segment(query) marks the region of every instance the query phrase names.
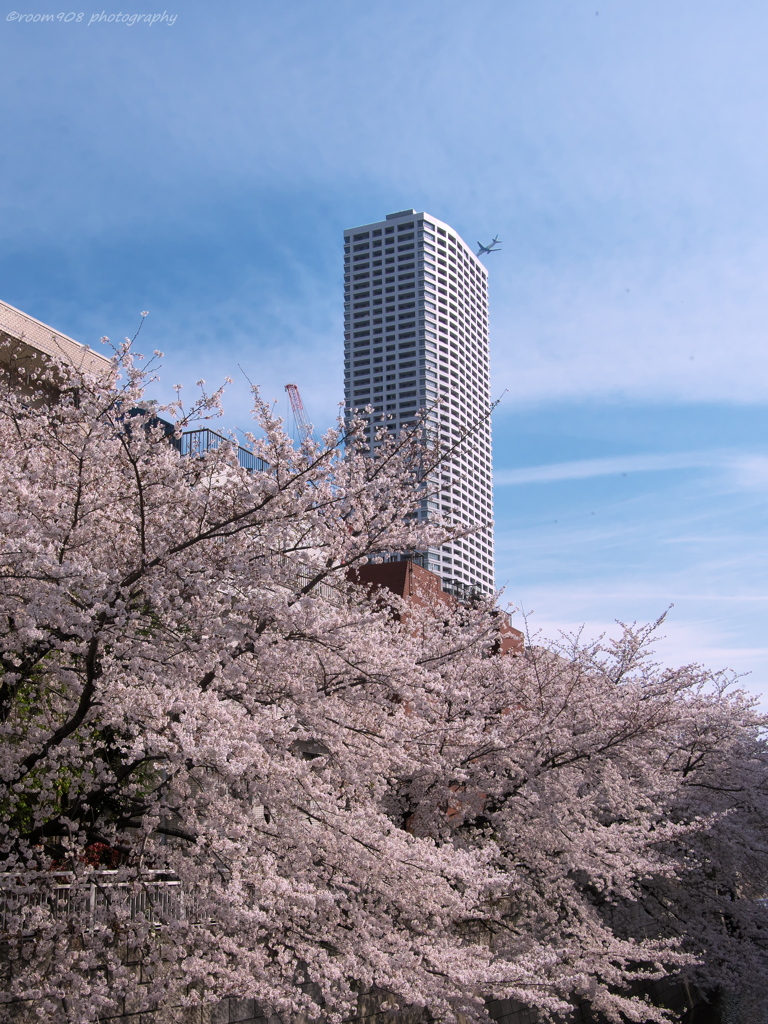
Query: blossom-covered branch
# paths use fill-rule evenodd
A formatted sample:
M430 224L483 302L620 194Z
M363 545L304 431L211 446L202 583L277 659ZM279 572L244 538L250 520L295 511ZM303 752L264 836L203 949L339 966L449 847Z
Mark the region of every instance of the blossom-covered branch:
M667 672L646 657L653 633L627 628L618 644L531 645L526 657L494 657L500 621L490 600L473 607L413 606L407 612L354 584L349 570L384 551L422 550L446 537L450 525L418 523L418 481L442 456L413 431L369 455L353 424L296 448L255 393L256 426L246 442L261 469L243 470L233 445L182 458L172 441L193 416L217 413L222 394L204 395L190 414L145 404L142 370L123 348L107 383L58 367L31 399L6 382L0 397L0 637L0 768L3 997L12 1016L23 1004L52 1021L75 1022L113 1013L136 988L135 963L150 965L139 1009L249 995L269 1012L349 1015L365 992L383 993L389 1007L423 1006L436 1018L484 1020L490 998L515 998L545 1013L564 1012L579 998L610 1016L662 1020L665 1013L628 994L629 982L682 970L735 985L765 969L764 914L767 764L760 719L748 700L696 666Z

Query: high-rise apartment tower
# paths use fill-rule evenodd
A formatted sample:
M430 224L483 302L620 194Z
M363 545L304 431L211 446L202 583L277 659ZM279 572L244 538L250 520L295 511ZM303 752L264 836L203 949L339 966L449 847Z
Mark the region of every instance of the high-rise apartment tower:
M446 589L494 590L492 457L490 416L487 272L473 252L451 227L428 214L408 210L387 215L385 220L347 230L344 234L345 328L345 398L347 412L372 406L371 444L376 424L385 420L391 433L412 424L419 409L430 408L426 426L439 438L444 449L451 449L470 427L473 434L449 455L429 483L419 514L423 519L438 513L472 531L466 538L420 554L420 563L443 578Z

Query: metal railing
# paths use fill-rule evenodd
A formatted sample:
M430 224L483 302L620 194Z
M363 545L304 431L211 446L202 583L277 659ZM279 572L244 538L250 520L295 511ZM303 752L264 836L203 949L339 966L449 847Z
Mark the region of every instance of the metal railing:
M186 918L189 911L189 898L182 893L181 882L160 872L149 872L143 878L134 880L118 880L118 870L97 870L92 873L87 881L80 883L74 881L71 872L49 872L25 883L15 874L0 875L0 937L12 933L33 934L44 922L45 918L76 920L86 929L116 913L129 919L157 923Z
M441 582L443 591L463 603L471 603L477 601L483 597L482 593L477 586L452 578L443 578Z
M212 450L217 450L224 445L229 446L236 452L239 465L246 470L253 472L264 472L268 470L268 463L254 455L251 451L236 444L229 438L209 428L200 428L183 432L177 443L178 450L182 456L201 456Z

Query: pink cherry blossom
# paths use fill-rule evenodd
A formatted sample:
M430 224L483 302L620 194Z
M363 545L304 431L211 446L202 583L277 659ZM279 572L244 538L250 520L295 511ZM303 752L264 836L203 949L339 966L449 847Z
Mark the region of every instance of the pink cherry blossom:
M666 1012L629 993L629 982L682 972L691 981L740 989L768 975L765 911L768 772L761 720L749 698L700 666L663 669L649 655L655 627L626 628L617 642L530 642L525 657L493 657L499 621L491 600L474 607L402 606L350 583L350 570L385 551L418 550L452 535L449 524L418 524L416 482L441 459L414 429L370 457L354 424L294 446L269 406L254 393L255 430L244 442L264 469L242 470L234 441L199 456L181 457L155 416L167 416L177 438L190 423L221 413L221 392L202 393L193 408L143 406L146 377L124 345L115 356L113 378L105 383L61 366L31 401L0 379L1 626L0 747L3 1021L24 1004L41 1019L64 1023L236 996L258 998L266 1013L350 1016L364 993L378 993L389 1009L423 1006L434 1019L487 1020L487 1000L513 998L543 1013L563 1013L581 999L612 1019L664 1020Z

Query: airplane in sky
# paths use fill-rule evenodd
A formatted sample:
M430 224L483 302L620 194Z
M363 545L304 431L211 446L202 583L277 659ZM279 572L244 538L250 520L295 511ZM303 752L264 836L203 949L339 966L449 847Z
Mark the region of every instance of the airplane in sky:
M494 247L501 244L497 235L486 247L478 241L479 248L477 254L479 256L492 252L499 251Z

